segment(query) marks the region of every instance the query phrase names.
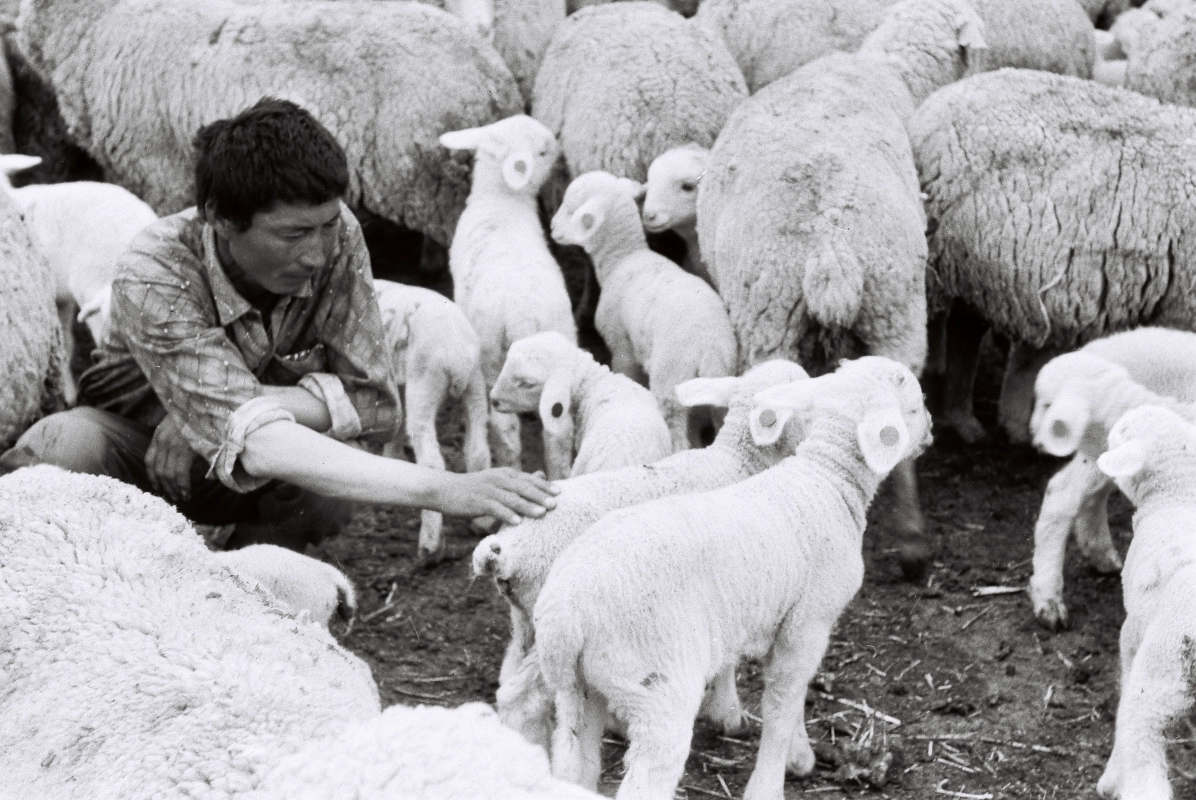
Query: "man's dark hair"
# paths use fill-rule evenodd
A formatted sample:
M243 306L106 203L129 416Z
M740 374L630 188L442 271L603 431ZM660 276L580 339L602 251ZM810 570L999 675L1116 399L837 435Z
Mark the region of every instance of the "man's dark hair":
M343 196L347 191L349 182L346 156L338 142L310 113L289 101L266 97L233 118L215 121L199 130L194 141L198 156L195 172L197 205L201 213L211 212L216 216L229 221L240 231L248 230L255 214L278 202L318 205Z

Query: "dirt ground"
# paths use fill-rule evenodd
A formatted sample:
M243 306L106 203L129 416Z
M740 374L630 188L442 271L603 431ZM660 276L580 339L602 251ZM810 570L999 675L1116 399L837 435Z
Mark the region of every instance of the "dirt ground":
M1045 482L1061 462L1006 443L995 431L994 384L1001 354L991 348L979 393L979 416L992 433L988 441L970 449L943 433L920 462L923 507L941 548L925 586L905 583L882 535L871 529L865 541L867 574L863 588L841 620L806 704L807 725L821 759L812 777L787 780L786 797L813 795L826 798L863 795L887 798L1091 798L1111 747L1118 693L1118 633L1123 617L1119 579L1090 573L1073 547L1068 556L1065 595L1073 628L1055 635L1036 625L1024 593L976 597L975 587L1023 587L1029 579L1033 527ZM446 525L450 559L429 570L414 566L419 515L398 509L364 508L346 533L312 553L344 568L360 588L360 615L344 643L371 664L385 703L454 705L475 700L493 702L501 656L508 634L506 606L488 581L470 581L469 556L478 539L458 520ZM752 720L744 732L729 738L698 722L679 798L739 797L753 767L760 726ZM1196 728L1185 720L1172 729L1170 752L1177 797L1196 797ZM831 762L853 748L867 755L847 759L864 767L891 754L886 781L878 789ZM747 661L737 674L746 709L758 717L761 691L760 666ZM613 795L621 775L622 742L607 738L602 793ZM1131 508L1122 497L1111 503L1111 522L1123 552L1128 543ZM452 408L442 415L443 436L459 442L460 422ZM450 451L450 467L460 468L458 447ZM873 507L873 518L883 511L883 496Z

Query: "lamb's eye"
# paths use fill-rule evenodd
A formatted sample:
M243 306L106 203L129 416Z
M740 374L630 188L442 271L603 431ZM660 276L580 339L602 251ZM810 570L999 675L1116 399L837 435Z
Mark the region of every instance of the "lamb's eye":
M696 188L696 184L688 181L681 184L681 189L685 192L693 192Z

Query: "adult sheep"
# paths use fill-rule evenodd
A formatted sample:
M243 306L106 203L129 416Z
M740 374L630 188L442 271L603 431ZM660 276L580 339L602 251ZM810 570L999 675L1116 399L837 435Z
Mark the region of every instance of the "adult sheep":
M868 354L892 357L920 375L926 358L926 227L915 166L904 123L927 94L962 75L970 52L984 48L979 17L963 0L907 0L894 6L856 54L835 53L818 59L753 96L735 111L714 146L698 197L698 232L701 251L723 298L738 339L741 367L780 356L808 365L826 358L817 347L829 338L832 355L844 339L856 340ZM912 464L903 464L894 472L899 496L896 511L902 567L909 577L921 575L929 557Z
M360 800L381 800L407 794L431 800L454 797L579 798L590 796L551 780L545 753L502 727L492 710L478 703L451 710L393 707L382 714L369 666L332 640L326 629L256 584L262 572L229 563L208 551L183 517L163 501L110 478L70 473L41 465L0 478L0 670L5 682L0 704L0 773L13 797L96 798L202 797L206 800L272 800L341 796L350 783Z
M193 203L192 136L201 125L230 116L266 94L291 100L313 112L347 150L351 183L347 202L448 244L469 190L468 169L438 146L437 137L446 130L481 125L518 112L523 105L513 78L496 53L458 18L423 4L355 0L259 3L213 0L200 4L177 0L26 0L18 20L17 40L24 57L53 87L72 138L100 164L108 177L144 199L159 214L173 213Z
M0 192L0 318L4 319L4 332L0 340L0 399L0 452L8 449L29 426L46 413L60 409L63 403L63 382L69 366L58 322L55 300L55 277L34 242L13 199L6 192Z
M928 283L944 295L961 300L1014 343L1001 392L1000 423L1015 441L1027 440L1035 373L1050 356L1114 332L1149 324L1188 330L1196 328L1196 211L1191 177L1196 171L1196 111L1089 81L1032 71L1005 70L969 78L933 94L910 120L910 134L932 225ZM984 433L972 411L971 390L984 326L970 326L971 336L949 336L943 422L971 442Z
M740 66L749 87L753 93L804 64L836 50L853 51L859 48L867 35L879 25L889 7L899 0L704 0L696 18L703 27L720 34ZM990 48L970 66L974 72L1010 66L1039 69L1089 78L1094 58L1093 26L1076 0L969 0L985 23L985 36Z
M1119 61L1106 61L1101 64L1100 80L1171 103L1196 107L1196 4L1188 0L1153 0L1139 9L1135 9L1120 16L1111 29L1116 47L1125 58Z

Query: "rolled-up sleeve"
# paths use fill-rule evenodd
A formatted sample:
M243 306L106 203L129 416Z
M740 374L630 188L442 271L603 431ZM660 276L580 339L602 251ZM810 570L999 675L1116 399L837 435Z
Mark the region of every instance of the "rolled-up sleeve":
M351 436L336 436L345 439L359 438L378 444L392 440L402 419L393 371L392 356L387 348L381 317L374 289L368 252L359 225L347 210L342 216L346 224L345 257L339 259L335 267L339 274L333 276L319 309L320 338L327 351L328 371L339 379L344 398L356 414L358 432ZM336 399L328 397L328 388L323 388L324 398L333 419L333 432L339 427ZM346 430L353 426L348 421Z
M238 458L248 434L271 421L293 417L273 399L263 396L261 385L223 329L204 325L203 320L211 314L182 284L117 278L113 283L112 314L119 321L129 351L169 415L175 420L193 450L211 464L210 475L236 491L247 492L267 483L268 479L251 477L239 464Z

